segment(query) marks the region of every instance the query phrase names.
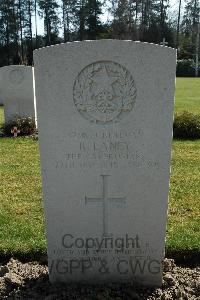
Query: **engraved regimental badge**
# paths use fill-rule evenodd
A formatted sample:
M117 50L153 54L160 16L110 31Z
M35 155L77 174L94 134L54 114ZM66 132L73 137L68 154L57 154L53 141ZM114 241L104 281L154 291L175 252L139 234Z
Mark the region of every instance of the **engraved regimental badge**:
M118 122L131 111L134 105L136 96L136 90L133 78L130 72L123 66L117 63L109 61L101 61L90 64L81 71L75 80L73 92L74 102L79 112L83 117L91 122L102 124L107 124L115 122Z

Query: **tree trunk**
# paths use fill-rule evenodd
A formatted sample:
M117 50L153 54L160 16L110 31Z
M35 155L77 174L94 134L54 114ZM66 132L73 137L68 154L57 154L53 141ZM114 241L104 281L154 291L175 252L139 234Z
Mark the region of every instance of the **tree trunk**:
M35 0L34 6L36 7L34 7L35 11L35 35L36 49L38 48L38 44L37 29L37 0Z
M21 0L18 0L19 17L20 33L21 50L21 63L25 62L24 61L24 57L23 42L23 36L22 21L22 11L21 4Z
M63 28L64 42L66 42L66 20L65 11L66 7L65 4L65 0L63 0L62 10L63 14Z
M29 23L29 27L30 39L29 43L30 41L30 50L29 48L30 52L29 63L31 66L33 62L33 47L32 32L32 26L31 11L31 4L30 0L28 0L28 9Z

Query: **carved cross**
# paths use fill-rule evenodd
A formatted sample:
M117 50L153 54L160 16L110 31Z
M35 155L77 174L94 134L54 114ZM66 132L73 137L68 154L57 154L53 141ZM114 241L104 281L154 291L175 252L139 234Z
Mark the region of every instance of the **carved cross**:
M103 188L101 197L94 198L86 197L85 195L85 204L91 203L95 204L96 203L100 203L102 204L103 212L103 235L104 237L108 237L109 236L108 231L108 206L109 202L113 204L115 203L119 204L120 203L126 203L126 197L109 197L108 194L108 177L111 175L100 175L102 179L102 188Z
M165 46L169 45L168 44L168 41L167 43L164 37L163 40L160 44L160 45Z

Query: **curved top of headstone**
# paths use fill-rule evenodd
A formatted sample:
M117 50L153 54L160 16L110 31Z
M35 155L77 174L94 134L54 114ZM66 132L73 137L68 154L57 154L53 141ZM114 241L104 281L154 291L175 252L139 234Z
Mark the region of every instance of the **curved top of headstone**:
M28 68L32 68L32 66L20 65L6 65L8 66L4 66L0 68L0 70L5 69L11 69L24 68L24 69Z
M6 73L10 73L8 72L12 73L11 77L14 79L18 74L20 78L22 76L20 76L22 72L23 72L23 73L28 71L32 69L32 67L31 66L19 65L10 65L8 66L4 66L0 68L0 75L3 71L4 75Z
M133 45L133 44L138 48L143 48L147 49L156 48L165 49L165 51L171 51L176 52L176 49L171 47L166 46L152 43L136 41L128 40L107 39L106 39L102 39L98 40L91 40L77 41L64 43L48 46L37 49L34 50L35 55L38 52L44 52L54 50L55 52L58 48L73 47L82 47L85 43L85 46L93 44L98 46L101 45L109 46L109 44L113 46L122 46L126 47L129 45Z
M20 86L24 81L25 83L28 75L29 73L32 77L32 68L31 66L19 65L8 65L10 66L5 66L0 68L0 85L1 85L6 81L9 87L10 85L14 86Z
M65 90L67 85L70 85L70 90L73 91L73 100L75 107L82 117L90 122L101 124L109 124L116 123L128 116L135 106L137 95L137 87L135 82L138 72L143 79L143 72L154 77L154 73L158 70L153 66L158 65L159 69L161 64L165 64L169 69L171 66L170 62L174 61L176 50L172 48L144 42L124 40L109 40L95 40L89 41L73 42L45 47L34 51L34 58L36 65L36 71L40 70L41 76L45 74L46 81L42 88L44 91L51 81L51 85L57 83L60 87L62 81L65 80Z

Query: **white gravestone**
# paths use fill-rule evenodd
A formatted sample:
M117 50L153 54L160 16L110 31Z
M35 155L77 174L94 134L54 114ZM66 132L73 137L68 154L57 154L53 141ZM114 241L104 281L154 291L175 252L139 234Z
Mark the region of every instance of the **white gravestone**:
M17 117L30 117L35 118L35 109L33 83L33 68L29 66L17 65L11 65L0 68L0 99L2 103L3 101L4 106L5 122L16 118Z
M41 49L34 53L40 148L47 231L48 256L51 281L93 283L134 281L142 285L161 285L162 277L161 265L164 255L167 210L169 183L175 80L176 50L152 44L131 41L101 40L69 43Z

